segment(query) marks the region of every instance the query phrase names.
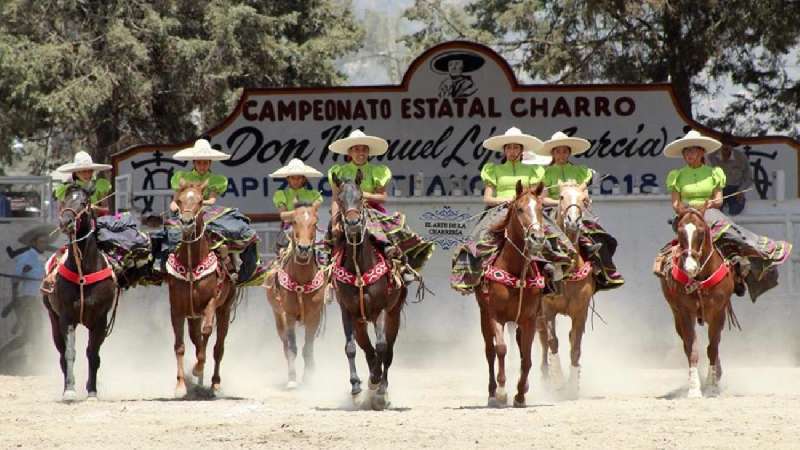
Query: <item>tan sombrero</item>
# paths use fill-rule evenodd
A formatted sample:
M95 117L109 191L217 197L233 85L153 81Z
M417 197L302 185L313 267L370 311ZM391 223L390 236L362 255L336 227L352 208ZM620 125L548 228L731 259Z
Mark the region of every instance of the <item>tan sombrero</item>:
M293 158L288 164L269 175L272 178L285 178L291 176L304 176L308 178L317 178L322 177L322 173L312 167L307 165L301 159Z
M178 151L173 157L174 159L182 161L206 160L215 161L226 160L230 158L230 155L213 148L208 140L202 139L198 139L192 147Z
M58 172L67 173L72 173L83 170L92 170L99 171L110 170L113 166L106 164L100 164L94 163L90 154L84 151L80 151L74 155L73 162L64 164L56 169Z
M566 146L571 149L571 155L576 155L586 152L591 147L591 143L585 139L577 137L571 137L560 131L558 131L537 150L534 150L535 153L542 156L552 156L552 150L557 147Z
M386 153L388 146L388 142L380 137L366 135L359 129L354 129L347 138L343 138L335 141L329 145L329 149L335 153L347 155L349 147L357 145L365 145L369 147L369 156L377 156Z
M55 241L58 236L52 232L57 228L53 225L47 224L41 224L25 232L18 238L18 242L26 246L33 246L34 241L39 237L44 236L46 237L49 244Z
M707 155L719 149L722 145L720 141L709 137L704 136L696 130L690 130L685 136L674 141L667 145L664 150L664 155L669 158L682 158L682 153L685 148L692 147L700 147L704 149Z
M522 145L524 151L533 151L542 146L542 141L535 137L521 132L521 130L515 127L511 127L502 135L494 136L484 140L483 145L486 148L495 151L503 151L504 145L514 143Z

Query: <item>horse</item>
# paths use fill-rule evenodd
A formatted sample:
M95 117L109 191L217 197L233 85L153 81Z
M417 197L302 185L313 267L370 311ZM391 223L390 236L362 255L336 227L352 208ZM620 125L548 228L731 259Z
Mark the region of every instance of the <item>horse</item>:
M393 358L393 348L398 334L402 309L405 303L407 290L400 277L396 275L386 256L382 254L367 227L367 214L361 189L362 173L358 170L354 181L343 181L334 175L333 180L339 191L336 201L339 212L332 219L334 247L332 280L336 297L340 305L346 342L345 349L350 371L351 394L354 400L361 391L361 382L355 367L356 343L364 350L370 373L369 384L371 407L376 410L384 410L388 405L388 374ZM367 327L368 322L373 324L376 338L376 346L372 346Z
M305 325L305 343L303 348L304 368L303 380L307 382L314 370L314 341L320 325L323 309L323 300L326 283L326 273L318 266L314 249L318 216L316 207L305 205L297 205L293 211L289 250L284 259L278 262L279 266L275 275L275 280L266 285L266 295L275 317L277 331L282 343L288 366L288 389L293 389L297 387L295 363L297 352L295 324Z
M225 267L224 261L218 261L216 253L210 250L206 236L203 215L203 193L208 183L188 183L182 180L174 200L179 208L181 232L181 240L175 252L168 257L167 266L171 321L175 338L174 350L177 362L177 383L174 397L184 397L187 393L184 370L184 321L188 319L189 336L196 349L196 362L191 373L197 378L197 383L202 386L207 343L211 333L215 317L217 335L213 353L215 362L211 388L215 394L221 389L220 365L224 352L224 345L236 292L235 283Z
M689 209L676 219L677 246L673 247L671 272L660 279L662 292L673 314L676 330L683 342L683 346L689 365L689 389L687 394L689 398L702 398L701 383L698 370L699 352L695 324L707 323L709 340L707 355L710 363L706 382L711 394L718 392L722 371L719 355L719 345L727 314L734 325L738 325L729 299L734 291L734 274L718 249L714 245L710 228L704 220L704 210Z
M57 264L57 275L52 292L43 294L43 302L50 319L54 343L60 355L60 364L64 379L62 398L65 402L77 400L74 375L75 352L75 334L77 325L84 325L89 333L86 355L89 363L89 371L86 386L89 400L97 400L97 374L100 364L100 348L110 332L114 319L120 291L111 265L98 248L95 224L95 216L90 199L94 189L92 184L88 188L72 185L67 188L59 213L59 228L68 238L66 258L59 261L59 252L48 263L48 271L52 264Z
M577 395L579 388L581 345L591 300L596 290L591 263L583 259L577 251L571 265L572 269L570 273L566 274L559 293L545 295L542 304L542 312L537 323L542 351L542 372L545 380L551 379L551 363L557 368L556 373L560 372L560 360L558 354L559 343L557 338L555 317L559 314L570 317L572 326L569 336L571 349L571 366L568 387L571 394ZM578 242L581 236L581 227L584 211L591 206L586 186L582 184L559 182L560 196L555 221L576 249L579 247Z
M504 339L504 325L511 322L517 324L516 341L521 355L521 371L513 404L516 408L526 406L525 395L528 391L528 375L532 365L531 352L536 326L536 320L540 313L542 292L544 288L544 279L534 258L540 254L545 244L545 238L542 202L543 185L539 182L534 188L524 187L518 180L515 199L510 202L505 219L492 226L491 233L504 235L504 240L496 256L489 260L482 280L475 293L480 312L482 333L484 338L486 359L489 367L488 406L493 407L506 406L508 399L505 387L505 357L508 349ZM495 358L498 363L498 370L495 378Z

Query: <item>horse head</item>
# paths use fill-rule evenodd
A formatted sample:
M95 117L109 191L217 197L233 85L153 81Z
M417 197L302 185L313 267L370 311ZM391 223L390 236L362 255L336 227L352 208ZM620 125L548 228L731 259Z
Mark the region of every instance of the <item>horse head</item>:
M67 188L61 205L59 219L59 226L62 232L73 237L76 233L87 234L83 231L90 225L93 214L90 201L91 197L94 192L94 183L90 183L88 187L83 187L75 183L71 183ZM85 216L88 217L90 221L82 221L81 218Z
M363 195L360 186L364 176L359 168L353 181L344 181L340 179L334 174L333 181L338 190L338 195L336 199L340 213L343 219L345 236L349 244L360 243L364 237L366 222Z
M515 227L519 227L519 232L524 241L526 257L531 257L541 252L545 242L545 235L543 213L543 200L544 186L541 182L532 187L524 187L521 181L518 180L516 187L516 195L509 205L509 211L507 227L511 227L513 231Z
M191 183L181 179L178 191L175 197L175 202L179 208L179 216L184 235L194 232L196 221L202 209L204 200L203 193L208 184L208 180L201 183Z
M691 208L677 218L677 230L680 253L679 263L688 276L693 278L699 274L712 254L711 249L711 238L710 229L704 219L703 211Z
M559 181L558 185L560 192L557 220L570 239L574 242L578 238L583 217L584 210L590 208L591 203L585 183L578 184L574 181L563 182Z
M313 249L316 238L316 234L318 218L318 208L306 203L298 203L293 210L291 236L296 257L306 264L313 255Z

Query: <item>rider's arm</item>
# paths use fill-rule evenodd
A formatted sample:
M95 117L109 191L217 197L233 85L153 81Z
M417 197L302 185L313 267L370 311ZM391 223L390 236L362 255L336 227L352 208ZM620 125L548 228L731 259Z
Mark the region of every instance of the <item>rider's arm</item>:
M283 222L287 224L292 222L293 220L293 211L289 211L284 207L280 207L279 209L278 207L279 214L282 221Z
M711 199L707 200L704 205L705 209L718 209L722 207L723 201L723 193L721 189L715 189L712 194Z
M203 203L205 205L213 205L216 203L217 197L217 193L213 191L212 190L209 194L209 198L204 200Z
M379 187L375 188L375 193L369 193L363 192L363 198L369 201L380 203L385 203L388 197L385 187Z
M493 207L501 204L506 203L506 201L495 197L495 190L494 186L490 185L486 185L484 189L484 193L483 198L484 204L489 207Z
M671 195L673 196L671 201L674 212L679 216L683 214L686 210L686 205L682 202L681 193L673 191Z

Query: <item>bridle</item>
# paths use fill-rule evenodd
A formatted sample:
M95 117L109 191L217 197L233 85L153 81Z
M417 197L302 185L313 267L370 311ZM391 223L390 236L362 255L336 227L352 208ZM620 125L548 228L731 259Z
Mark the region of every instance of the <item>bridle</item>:
M345 239L348 245L355 247L360 246L364 241L366 233L367 219L367 213L362 201L359 207L352 207L344 209L340 208L338 213L343 223ZM358 215L358 220L351 224L347 219L347 214L355 211ZM357 233L351 233L351 229L358 227ZM351 241L351 234L357 236L357 239ZM339 206L343 206L341 199L337 199ZM344 192L343 190L340 194L341 196Z
M697 270L695 274L701 274L706 266L709 262L714 254L716 249L711 242L711 232L710 227L706 224L704 219L700 212L694 209L689 209L686 213L677 219L679 223L686 215L692 215L700 218L704 225L705 232L700 234L701 239L700 244L701 252L695 252L691 247L683 249L682 247L679 253L679 257L683 260L685 256L689 256L698 260L699 261L702 256L702 252L708 240L711 247L703 262ZM683 226L679 226L678 231L683 230Z
M545 237L543 232L541 238L536 236L537 231L543 231L543 223L532 223L526 226L522 221L520 215L515 210L514 212L515 219L522 230L524 243L522 250L516 245L508 234L508 229L505 230L504 234L504 238L520 255L528 263L533 262L533 257L528 256L530 251L540 251L544 245L544 241ZM513 201L509 206L511 208L516 208L516 207Z

